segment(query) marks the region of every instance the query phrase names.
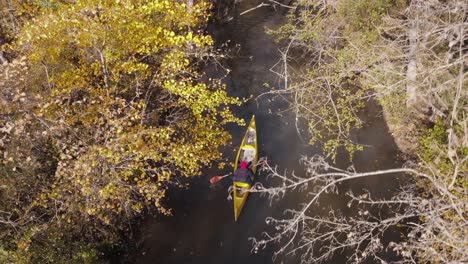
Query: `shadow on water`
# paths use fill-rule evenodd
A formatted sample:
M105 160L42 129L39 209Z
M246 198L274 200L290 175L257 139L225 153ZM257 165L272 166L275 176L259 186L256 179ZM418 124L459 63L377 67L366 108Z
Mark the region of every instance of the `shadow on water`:
M168 206L173 208L173 216L147 219L143 227L142 243L134 257L135 263L246 263L272 263L273 252L278 245L273 245L255 254L251 252L252 247L248 237L258 237L267 229L265 218L269 216L280 217L286 208L297 207L303 198L303 194L292 194L270 205L266 198L251 194L238 222L234 222L232 201L227 200L227 183L211 189L208 181L210 176L228 173L226 168L223 172L212 169L203 177L193 179L189 189L177 191L169 196ZM228 40L240 45L239 54L228 61L228 67L233 71L224 79L230 95L246 98L251 95L255 96L267 90L262 85L267 82L272 86L280 86L277 76L268 70L278 61L278 48L271 36L264 33L265 27L277 27L283 22L286 10L269 8L260 8L225 24L214 24L208 29L218 43L223 43ZM284 108L284 102L268 102L269 97L262 97L260 101L250 100L243 108L236 109L236 113L248 122L252 114L256 114L259 139L260 157L267 157L282 170L287 168L301 173L301 168L298 161L301 155L313 155L321 151L303 143L297 135L293 117L287 114L281 118L268 112L270 108L274 112ZM373 146L356 155L354 166L359 171L396 167L396 146L388 132L382 117L378 117L379 107L371 103L364 115L366 125L356 136L356 140L363 144ZM350 182L341 187L346 188L375 190L384 196L394 191L397 185L393 175L362 181ZM233 136L233 146L224 150L224 155L234 161L236 148L240 143L246 127L228 127ZM346 201L339 197L330 199L330 204L347 212ZM240 1L239 10L246 10L257 5L263 1ZM329 263L343 263L343 256L338 256ZM257 179L267 186L272 184L267 182L264 176L260 175ZM298 263L298 259L284 258L284 263ZM341 165L347 167L346 162L342 160ZM281 255L275 263L282 262ZM208 69L209 74L214 69Z

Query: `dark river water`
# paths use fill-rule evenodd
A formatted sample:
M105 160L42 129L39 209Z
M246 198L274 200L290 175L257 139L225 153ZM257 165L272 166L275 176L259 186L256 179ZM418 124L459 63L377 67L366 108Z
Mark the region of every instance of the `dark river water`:
M222 171L212 169L207 171L206 176L192 179L190 189L173 192L167 202L173 209L173 217L156 216L146 220L141 228L143 233L141 242L133 258L135 263L178 263L197 264L224 263L249 264L273 263L272 254L278 245L271 245L255 254L251 251L252 247L249 237L259 237L263 231L268 230L264 219L269 216L280 217L286 208L296 208L307 197L302 193L291 193L282 200L270 204L268 199L255 194L250 195L238 222L234 222L232 201L227 200L227 183L210 189L209 180L210 176L226 174L231 169L227 168ZM262 7L226 23L210 25L209 31L218 44L231 40L231 47L237 44L241 47L236 55L227 61L227 65L232 71L224 80L228 88L229 95L242 97L255 96L267 91L263 84L268 82L271 87L282 87L277 76L269 70L279 59L278 47L271 37L264 33L264 29L278 27L284 20L287 9L281 8ZM280 170L303 172L298 161L302 155L312 156L321 150L308 145L299 138L294 125L294 117L287 113L282 116L271 114L284 109L287 105L281 101L269 101L270 97L264 96L257 100L251 100L241 108L235 110L237 114L248 122L252 114L256 114L260 157L267 157L272 163L277 164ZM365 125L354 137L360 144L371 145L355 156L354 165L358 172L398 167L397 150L380 113L381 109L371 102L363 114ZM356 190L366 188L378 196L387 196L396 189L397 183L394 175L344 183L341 187ZM233 161L239 144L245 131L245 127L232 126L228 128L233 136L232 145L223 150L224 154ZM347 202L342 196L331 197L328 203L348 214ZM242 0L238 6L238 13L258 5L263 1L251 0ZM279 256L274 263L299 263L299 260L289 256ZM345 263L347 251L329 261L329 263ZM260 175L257 179L265 185L271 185L264 176ZM340 166L349 166L343 157ZM206 69L211 74L217 75L214 69Z

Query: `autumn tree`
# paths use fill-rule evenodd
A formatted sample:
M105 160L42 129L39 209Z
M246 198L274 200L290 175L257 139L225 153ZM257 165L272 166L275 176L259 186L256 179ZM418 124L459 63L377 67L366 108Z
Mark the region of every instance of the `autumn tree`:
M22 2L19 8L38 11L21 29L15 48L20 55L2 71L2 146L3 162L1 176L2 195L9 198L1 206L2 227L7 233L2 232L2 240L7 242L4 247L13 252L8 258L12 262L22 249L26 259L38 261L40 257L29 252L35 252L52 241L79 236L84 241L100 243L115 238L118 230L126 230L130 221L147 209L155 208L161 214L170 214L170 208L166 208L162 202L169 188L181 185L180 177L200 176L202 168L221 158L218 147L227 143L231 136L222 127L228 122L241 122L232 115L229 106L241 103L238 99L228 97L223 84L218 80L207 79L199 68L217 56L212 48L213 40L204 31L210 6L208 2L202 0L190 5L177 1L106 1L84 0L71 2L67 1ZM75 245L81 249L87 245Z

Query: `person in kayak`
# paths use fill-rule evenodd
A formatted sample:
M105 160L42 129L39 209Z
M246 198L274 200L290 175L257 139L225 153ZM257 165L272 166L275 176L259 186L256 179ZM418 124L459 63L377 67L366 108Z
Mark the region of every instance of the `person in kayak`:
M254 174L250 168L248 167L248 163L244 161L243 160L240 164L240 167L236 170L232 176L232 180L236 182L242 182L251 184L252 183L254 178Z

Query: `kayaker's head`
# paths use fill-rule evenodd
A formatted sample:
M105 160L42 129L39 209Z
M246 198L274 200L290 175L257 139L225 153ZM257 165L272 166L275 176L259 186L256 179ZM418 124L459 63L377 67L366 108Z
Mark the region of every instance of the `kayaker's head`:
M242 161L240 165L240 168L247 168L248 167L248 163L244 161Z

